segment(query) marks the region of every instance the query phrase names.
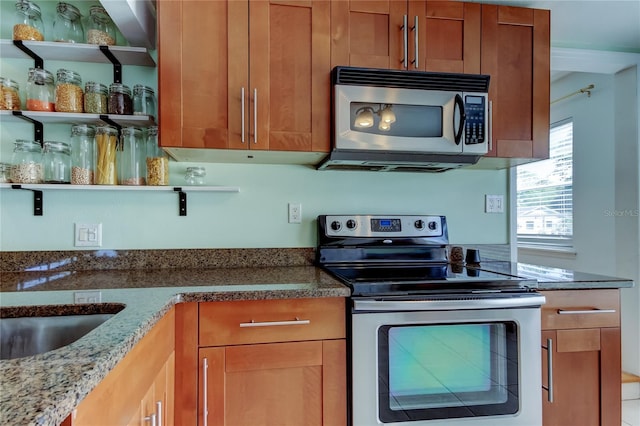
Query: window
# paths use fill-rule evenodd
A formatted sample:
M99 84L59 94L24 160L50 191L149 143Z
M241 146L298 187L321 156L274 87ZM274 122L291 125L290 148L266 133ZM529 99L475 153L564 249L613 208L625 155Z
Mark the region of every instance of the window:
M531 163L517 167L517 229L518 243L525 245L541 245L570 246L572 242L573 223L572 198L572 181L573 121L570 119L552 124L550 131L550 159Z

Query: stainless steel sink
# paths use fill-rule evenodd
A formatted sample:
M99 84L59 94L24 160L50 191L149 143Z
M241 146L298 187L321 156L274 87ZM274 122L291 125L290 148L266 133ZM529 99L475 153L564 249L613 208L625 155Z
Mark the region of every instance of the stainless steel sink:
M107 309L93 309L100 313L80 314L73 311L56 315L46 316L25 316L5 318L0 318L0 359L14 359L39 354L63 347L74 342L115 315L119 311L123 309L124 305L109 305ZM11 308L2 308L3 311Z

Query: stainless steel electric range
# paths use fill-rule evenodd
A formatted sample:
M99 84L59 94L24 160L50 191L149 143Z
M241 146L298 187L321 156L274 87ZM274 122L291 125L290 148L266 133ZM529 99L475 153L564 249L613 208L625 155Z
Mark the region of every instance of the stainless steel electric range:
M320 215L318 219L317 264L350 287L352 291L349 306L349 419L351 425L371 426L378 424L416 426L428 425L541 426L541 375L540 310L545 298L536 292L537 281L484 270L481 264L468 265L448 262L448 235L446 217L430 215Z

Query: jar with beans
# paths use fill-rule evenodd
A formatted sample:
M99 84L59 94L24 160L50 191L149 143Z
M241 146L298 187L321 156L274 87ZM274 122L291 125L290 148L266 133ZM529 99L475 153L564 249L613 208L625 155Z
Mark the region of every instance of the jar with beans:
M95 157L95 135L96 131L94 126L82 124L71 126L71 184L76 185L90 185L94 183Z
M45 183L61 184L70 183L70 174L71 164L70 147L68 143L53 141L45 141L43 151L44 175L44 179Z
M104 185L117 185L117 180L116 155L118 143L118 131L114 126L105 125L96 127L96 133L95 137L96 143L96 157L95 180L95 184Z
M143 141L141 129L133 127L126 127L121 129L121 151L118 152L118 181L120 185L146 185L146 168L146 152L145 145Z
M87 21L86 34L86 41L88 44L107 45L116 45L116 28L110 17L104 8L96 5L91 7L89 10L89 16Z
M38 142L29 140L16 140L14 147L12 158L12 165L10 173L10 178L13 183L20 183L31 184L42 183L44 176L44 172L42 154L42 147Z
M169 184L169 161L168 156L163 149L159 147L158 140L158 127L154 126L147 129L146 150L146 180L147 185L152 185L157 186Z
M85 83L84 104L84 113L103 114L107 114L108 110L108 89L106 85L92 81Z
M21 110L21 100L19 94L19 87L18 83L8 78L0 77L0 110Z
M55 111L55 100L54 81L52 73L44 69L36 68L30 68L27 83L27 95L26 106L28 111L42 111L51 112Z
M29 0L20 0L16 2L16 9L13 30L13 40L21 40L44 41L44 26L42 20L40 7L35 3Z
M122 83L112 83L109 89L108 112L110 114L129 115L133 115L133 106L130 88Z
M81 86L82 82L80 74L74 71L63 69L57 69L57 80L55 94L55 111L61 112L82 113L84 109L83 91Z
M82 15L81 14L77 7L65 2L59 2L56 9L57 14L53 24L53 39L57 42L84 43L85 39L84 35L84 31L81 20Z

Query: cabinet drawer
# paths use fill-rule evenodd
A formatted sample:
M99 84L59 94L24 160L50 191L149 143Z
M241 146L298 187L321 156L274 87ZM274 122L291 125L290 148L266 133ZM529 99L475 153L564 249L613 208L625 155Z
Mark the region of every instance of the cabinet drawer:
M541 325L543 330L564 329L606 327L620 327L620 302L618 289L608 289L606 290L580 290L540 291L546 298L546 302L542 307Z
M204 302L199 304L199 346L213 346L293 341L333 339L345 338L345 298L318 298L316 299L299 299L217 302Z

